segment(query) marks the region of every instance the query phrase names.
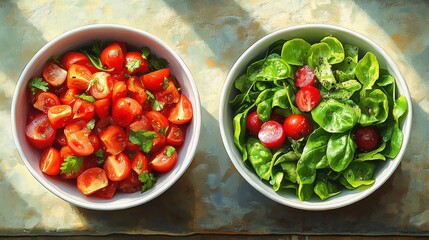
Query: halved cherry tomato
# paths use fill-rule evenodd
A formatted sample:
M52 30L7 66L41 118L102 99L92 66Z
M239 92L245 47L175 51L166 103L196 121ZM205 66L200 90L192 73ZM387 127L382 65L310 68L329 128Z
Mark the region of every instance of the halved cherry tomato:
M49 120L54 128L56 129L65 127L69 122L71 120L72 114L72 108L68 105L56 105L51 107L50 107L48 111L48 116Z
M108 126L115 125L115 124L111 116L107 116L107 117L101 119L95 124L95 128L94 129L97 134L99 134L105 130Z
M269 120L263 124L258 134L258 138L262 144L266 147L270 149L276 149L280 147L284 144L286 135L282 125L275 121Z
M155 153L159 151L159 150L165 146L166 142L166 136L158 132L154 132L158 135L157 136L156 138L152 140L152 147L149 153Z
M52 146L56 135L56 131L53 127L48 118L47 114L38 114L26 125L25 130L25 134L27 139L31 144L37 148L42 149Z
M259 118L256 111L254 111L249 113L246 119L246 126L248 130L251 135L257 136L264 122L261 120Z
M293 114L286 117L286 118L283 125L283 128L286 134L286 136L296 140L310 135L313 130L313 127L311 121L305 116L301 114Z
M33 106L37 109L38 109L44 112L45 113L47 113L49 108L53 106L61 104L60 103L60 101L58 97L54 94L50 92L39 92L36 97L36 101Z
M128 125L142 112L142 108L140 104L134 99L133 98L125 97L126 98L121 98L119 99L113 104L112 109L112 117L116 124L123 127L129 126Z
M61 171L61 165L63 162L63 160L60 155L60 152L56 149L52 147L50 147L43 151L41 155L39 166L42 172L49 175L58 175Z
M133 76L129 78L126 83L128 91L128 94L140 104L143 105L146 101L148 97L146 92L138 77L134 76Z
M67 80L67 87L71 89L74 89L87 90L90 83L92 76L92 72L86 67L78 64L74 64L72 65L71 65L68 71Z
M180 98L180 94L173 81L170 80L169 79L167 88L164 89L160 91L157 91L154 93L155 97L160 104L160 105L164 107L167 105L175 104L175 103L179 102Z
M114 83L112 91L112 104L114 104L118 99L123 98L127 96L127 87L125 82L123 81L118 81Z
M145 88L151 91L157 91L162 90L165 82L165 79L169 77L170 73L170 69L168 68L164 68L146 74L140 77Z
M75 156L87 156L91 155L94 151L94 148L91 143L89 137L89 131L87 130L79 130L81 131L74 132L70 134L66 134L67 142L67 144L71 149Z
M128 76L126 72L126 69L125 68L121 68L121 69L113 71L114 72L110 72L113 80L116 82L119 81L125 82L128 78Z
M72 112L73 110L73 119L81 119L89 121L90 120L94 117L95 113L95 108L93 104L85 100L79 98L74 102Z
M142 130L153 130L153 128L150 121L146 116L142 115L139 115L135 121L134 121L129 125L128 129L137 132L135 131Z
M96 152L101 149L101 146L99 138L97 135L98 134L90 134L89 139L90 142L94 149L94 152Z
M72 122L65 126L64 131L64 135L65 133L66 137L71 134L78 131L84 130L88 132L88 136L91 131L91 130L87 128L88 121L80 119Z
M297 70L294 77L294 82L296 86L300 88L308 85L315 86L316 82L316 76L312 68L307 65L304 65Z
M109 180L114 181L120 181L124 179L130 175L131 169L131 163L128 157L123 153L119 153L118 155L111 155L105 160L104 167L103 167Z
M56 133L55 141L59 146L64 147L62 146L67 146L67 141L66 137L64 133L65 132L61 130L57 130Z
M60 95L60 102L63 104L70 105L70 106L74 103L77 98L76 96L81 94L82 92L81 90L75 89L69 89L64 92L64 93Z
M90 88L90 92L92 96L97 99L110 98L111 96L113 85L113 80L110 74L106 72L97 72L92 75L91 83L92 82L93 83L91 87Z
M188 122L192 119L193 115L192 103L190 101L186 96L182 94L179 101L176 105L171 111L168 117L168 120L173 123L178 124L184 124Z
M310 111L320 103L320 99L321 99L320 95L320 91L315 87L308 85L309 86L305 86L298 90L298 91L295 96L295 100L298 107L302 112L308 112Z
M68 52L61 58L60 62L63 67L67 70L69 69L71 65L76 64L82 65L86 67L93 73L99 71L91 62L88 57L84 54L80 52L70 51L72 52Z
M108 185L105 187L95 192L94 193L93 195L98 197L100 198L107 199L111 199L115 195L117 187L118 187L119 182L113 181L109 181Z
M185 137L186 133L184 128L180 126L174 124L170 124L166 134L166 144L171 145L175 147L179 147L182 146L185 140Z
M171 170L176 165L177 161L177 152L174 148L170 146L165 146L159 153L155 155L155 157L151 160L150 165L155 171L162 172L167 172Z
M120 44L116 42L113 42L103 49L100 56L100 60L103 65L106 69L114 69L114 71L117 71L124 67L125 59L124 53L122 48Z
M125 61L127 72L129 75L133 75L139 73L147 73L149 70L149 66L148 61L144 58L143 57L141 52L133 51L125 53Z
M100 139L104 146L107 152L113 155L116 155L122 152L125 148L126 134L124 130L120 127L115 125L110 125L112 126L109 126L103 131L99 134Z
M153 129L158 132L163 131L165 132L167 129L169 125L169 122L166 116L165 116L161 113L157 111L150 111L144 115L146 116L152 126Z
M143 184L143 183L139 181L138 176L134 171L131 171L131 172L128 177L127 177L123 180L119 182L118 187L117 189L122 192L125 193L132 193L136 192L141 191Z
M89 195L107 186L108 184L108 179L104 170L98 167L94 167L86 170L81 173L77 178L77 189L85 195Z
M96 100L94 103L95 112L97 116L101 119L105 118L110 115L110 99L107 98L105 99Z
M134 171L135 173L140 174L147 170L148 173L152 172L151 171L149 164L149 161L147 157L142 153L139 151L136 152L131 160L131 167Z
M45 64L42 70L42 75L44 80L54 87L59 86L63 83L64 83L67 77L67 71L60 67L58 64L53 61L50 61L46 64Z

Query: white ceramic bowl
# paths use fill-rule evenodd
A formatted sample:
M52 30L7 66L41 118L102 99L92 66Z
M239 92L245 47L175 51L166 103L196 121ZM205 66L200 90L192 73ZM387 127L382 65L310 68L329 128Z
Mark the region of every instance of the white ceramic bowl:
M98 25L90 25L77 28L62 34L49 42L38 51L25 67L17 83L12 102L11 118L15 143L23 161L30 172L44 187L59 197L79 207L98 210L112 210L130 208L147 202L157 197L173 185L185 172L193 160L199 139L201 127L201 106L197 88L191 73L183 61L173 49L156 37L139 29L119 25L102 24ZM153 188L143 193L123 194L116 194L112 199L108 200L89 198L80 193L74 185L43 174L39 168L39 161L41 152L33 147L27 142L24 131L26 122L26 115L29 108L25 94L28 81L33 77L41 75L41 70L45 62L53 56L59 56L68 51L92 44L94 40L108 41L124 41L132 46L139 47L147 46L158 56L167 59L172 74L176 76L182 88L183 93L189 98L193 105L193 119L186 132L186 140L178 155L178 162L175 168L168 173L161 176Z
M350 30L336 26L320 24L310 24L286 28L269 34L258 41L248 48L239 58L235 63L229 73L222 89L220 101L219 124L223 143L228 154L233 164L246 181L257 190L269 198L279 203L295 208L307 210L325 210L338 208L349 205L362 199L369 195L385 183L395 170L399 164L404 154L409 139L412 120L411 98L405 81L398 68L384 50L365 37ZM276 193L271 186L261 181L255 173L244 165L240 151L235 147L233 139L233 123L232 125L233 114L228 103L235 96L236 91L233 83L239 76L245 72L250 63L263 58L268 47L273 43L279 40L286 40L299 37L304 39L310 43L315 43L320 41L323 37L331 35L337 38L343 43L347 43L358 46L362 52L366 52L370 51L376 55L381 67L387 69L396 80L399 93L407 98L408 102L408 114L403 124L402 129L404 135L402 148L396 158L391 160L387 160L384 164L378 166L375 175L376 182L371 187L364 190L357 190L351 191L343 190L341 194L328 199L324 201L313 199L309 201L300 201L295 195L291 194Z

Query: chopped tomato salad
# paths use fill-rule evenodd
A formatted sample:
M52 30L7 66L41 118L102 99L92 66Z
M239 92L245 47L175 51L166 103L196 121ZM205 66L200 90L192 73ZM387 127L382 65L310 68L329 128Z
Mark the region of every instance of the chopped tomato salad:
M51 59L43 65L41 75L30 80L28 87L28 102L31 108L27 116L27 124L25 128L25 135L30 144L41 151L39 167L44 174L69 180L75 183L78 190L83 194L105 199L113 198L118 192L126 193L143 192L152 188L160 175L170 171L178 164L178 152L185 141L186 129L192 119L192 104L188 97L182 94L180 86L172 74L167 61L152 54L149 48L135 49L122 42L112 42L105 44L97 42L87 48L67 52L58 58Z

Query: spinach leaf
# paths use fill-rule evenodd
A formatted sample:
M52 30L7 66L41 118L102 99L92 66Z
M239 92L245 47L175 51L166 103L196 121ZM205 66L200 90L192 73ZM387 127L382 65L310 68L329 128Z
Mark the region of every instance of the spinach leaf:
M379 64L374 54L370 52L367 52L364 56L357 64L355 72L357 79L361 82L363 86L363 90L371 89L374 84L379 77Z
M404 96L400 96L394 103L393 111L392 111L394 119L398 124L400 119L406 113L408 109L407 100Z
M325 37L320 41L323 43L324 43L328 44L331 50L330 59L329 57L328 61L330 64L334 64L339 63L343 61L345 56L344 51L343 45L342 44L337 38L330 36L326 37Z
M295 38L285 42L283 45L282 49L281 54L282 59L287 63L291 65L294 65L301 66L305 64L307 56L307 53L311 46L309 43L304 40L299 38Z
M345 100L350 99L355 92L361 89L361 85L358 81L354 80L350 80L346 81L337 83L333 89L329 90L329 91L323 88L320 90L322 98L327 99L332 98L338 100Z
M243 156L243 162L245 162L248 158L246 149L245 145L246 127L246 121L247 115L250 110L254 105L254 104L242 112L238 114L233 118L234 136L234 142L237 147L241 152Z
M359 106L361 110L361 116L359 119L359 123L364 126L383 123L387 119L388 115L388 111L389 109L387 95L379 89L374 89L376 90L371 91L369 95L360 101Z
M328 61L331 57L331 50L330 46L326 43L316 43L311 46L309 50L307 55L308 57L307 61L309 66L313 69L318 80L322 86L329 90L337 83L332 71L331 66Z
M242 93L248 93L253 86L254 84L254 82L249 79L246 74L241 75L238 79L236 79L234 83L235 88L239 90Z
M286 162L295 162L299 160L300 156L300 154L298 154L294 151L289 151L276 158L274 165L277 165Z
M347 181L352 187L356 188L362 186L372 185L375 181L374 176L376 165L372 163L368 162L352 162L349 166L343 173L343 175Z
M298 195L299 200L304 201L311 199L313 195L314 191L314 184L307 184L299 183L297 195Z
M264 122L268 121L270 118L272 110L272 99L268 99L261 102L257 105L257 114L260 120L261 120Z
M353 79L355 78L355 71L357 63L350 57L346 57L344 61L336 65L335 75L338 81L341 82Z
M250 80L255 81L273 81L279 79L284 79L288 77L292 77L293 75L292 70L289 64L284 61L279 54L273 53L266 58L253 63L248 67L247 74Z
M365 152L357 154L355 157L354 161L359 162L369 161L376 160L380 160L384 161L386 159L384 155L380 153L380 152L384 150L386 146L386 143L384 142L382 143L381 143L379 147L369 152Z
M392 124L391 133L389 141L386 143L386 147L382 153L383 154L387 157L390 158L395 158L400 151L402 145L403 139L403 134L400 128L398 122L397 124L396 122Z
M284 172L285 173L284 178L290 181L291 182L296 183L297 181L297 170L296 172L297 167L296 163L292 162L283 162L285 163L281 163L281 167Z
M287 90L283 89L280 89L276 91L273 96L272 107L279 107L283 109L287 109L290 108L290 104L288 100L287 94Z
M356 149L354 142L351 136L351 131L344 133L337 133L332 135L328 141L326 154L329 165L334 171L340 172L347 168L354 158L355 149Z
M358 61L358 56L359 48L356 46L348 44L344 44L344 50L346 59L348 57L349 57L355 62L357 63Z
M330 181L326 181L318 180L315 185L314 188L314 192L318 195L321 200L325 200L333 196L337 195L342 192L341 191L338 186Z
M351 129L357 123L358 119L356 115L355 110L351 107L338 101L333 99L329 99L328 101L323 101L316 107L310 112L314 121L326 131L332 133L341 133Z
M260 178L268 181L271 177L270 170L271 161L273 156L270 150L264 146L256 139L252 137L248 139L247 144L247 149L249 160L253 167L256 173Z
M282 184L284 177L285 174L283 172L279 171L277 172L276 172L272 178L269 183L272 185L274 191L279 191L282 185Z

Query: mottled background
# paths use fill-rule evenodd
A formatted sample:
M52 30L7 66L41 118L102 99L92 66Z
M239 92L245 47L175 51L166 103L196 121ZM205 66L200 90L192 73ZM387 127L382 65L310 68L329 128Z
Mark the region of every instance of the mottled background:
M106 234L113 233L181 235L196 233L248 233L252 234L283 233L290 234L429 235L429 159L428 155L429 73L429 1L354 1L350 0L286 1L254 0L244 1L138 1L124 0L98 1L78 0L56 1L30 0L9 1L0 0L0 231L0 235L57 234ZM280 205L266 198L244 181L230 162L221 142L217 119L219 95L223 83L232 64L246 48L266 34L282 28L307 23L326 23L346 27L368 37L383 48L398 65L409 86L413 100L414 115L413 128L408 150L398 169L385 185L363 201L338 210L319 212L307 212ZM127 210L108 212L100 212L83 209L72 206L47 191L32 177L23 164L12 139L10 119L10 106L14 88L20 73L31 57L45 44L58 35L73 28L94 23L115 23L136 27L156 35L178 52L192 71L201 95L203 110L203 124L201 140L196 156L190 168L174 186L158 198L144 205Z

